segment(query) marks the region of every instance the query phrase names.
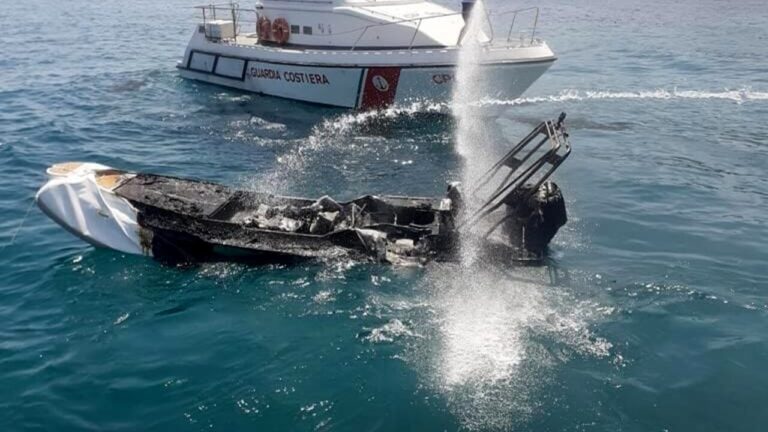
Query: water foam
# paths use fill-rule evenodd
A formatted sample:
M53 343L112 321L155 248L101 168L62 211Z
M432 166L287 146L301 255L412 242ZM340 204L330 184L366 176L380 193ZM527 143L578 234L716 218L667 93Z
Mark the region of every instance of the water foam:
M522 105L578 101L601 100L640 100L644 99L657 100L705 100L709 99L733 101L739 103L768 100L768 92L754 91L747 87L736 90L723 89L719 91L699 90L680 90L676 88L670 90L661 88L652 90L628 91L610 91L566 89L555 95L532 97L527 97L510 100L484 99L476 103L480 106L507 105Z
M467 430L507 430L528 420L540 404L538 397L542 389L550 384L555 375L552 371L573 356L596 358L619 358L610 342L593 334L592 325L613 313L613 309L601 307L592 300L584 300L563 287L555 287L543 282L545 269L515 269L514 274L525 278L512 279L507 271L491 266L438 265L430 268L425 288L431 309L429 319L417 327L420 334L430 335L431 344L417 343L411 359L430 386L446 398L450 410Z
M524 358L525 348L524 331L540 314L542 303L541 296L534 290L527 290L513 302L506 302L492 286L487 274L482 274L482 280L462 281L452 287L441 300L440 306L444 319L441 326L444 348L440 361L442 386L449 389L473 383L495 384L506 380L514 375Z
M666 100L672 101L707 100L734 102L738 104L762 102L768 100L768 93L745 87L735 90L685 90L679 89L621 90L617 91L578 89L566 89L556 94L526 97L511 100L491 99L477 99L474 95L483 94L482 80L477 77L482 71L476 65L480 47L467 44L459 57L459 65L454 93L451 102L436 102L421 100L373 111L351 112L327 119L314 126L309 136L281 144L287 148L278 156L276 167L269 172L252 180L252 187L277 191L289 187L297 172L301 172L329 150L349 152L360 150L352 137L357 137L360 131L382 122L419 121L424 114L453 115L457 122L456 141L456 151L465 158L463 182L467 185L493 157L487 148L475 148L474 143L491 142L484 122L482 109L497 106L518 106L574 102L605 101ZM251 122L266 130L284 132L285 125L267 122L254 117Z
M375 343L390 343L397 339L404 337L414 337L419 336L411 330L408 326L398 319L391 319L390 321L378 327L369 329L365 329L362 339L368 342Z
M446 114L446 105L424 101L415 101L409 104L394 106L385 109L370 111L351 112L335 117L327 118L313 127L309 136L296 140L289 144L289 148L277 157L275 169L250 181L252 187L272 192L277 192L290 187L295 179L296 173L302 172L329 151L339 151L348 154L355 152L365 151L364 146L359 143L358 137L360 130L370 125L388 121L411 120L422 114Z

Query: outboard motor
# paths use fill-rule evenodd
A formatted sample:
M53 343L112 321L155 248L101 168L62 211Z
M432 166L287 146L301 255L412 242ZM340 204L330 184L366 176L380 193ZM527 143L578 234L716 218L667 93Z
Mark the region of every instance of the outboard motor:
M506 221L503 226L503 233L508 238L510 243L520 254L520 259L532 259L537 260L543 258L548 244L554 237L558 231L567 221L567 215L565 203L560 189L554 182L548 181L541 185L537 191L532 191L532 185L526 185L520 188L516 197L510 197L509 203L506 207Z
M479 179L471 190L476 197L484 191L492 191L483 198L483 203L470 215L463 219L462 226L482 226L480 222L487 219L491 228L483 228L486 232L482 237L488 239L496 231L513 250L512 259L516 261L538 261L544 257L548 244L567 220L565 204L559 187L549 179L552 174L570 155L571 149L564 122L566 116L563 112L556 120L543 122L534 128L532 132L517 144L485 173Z

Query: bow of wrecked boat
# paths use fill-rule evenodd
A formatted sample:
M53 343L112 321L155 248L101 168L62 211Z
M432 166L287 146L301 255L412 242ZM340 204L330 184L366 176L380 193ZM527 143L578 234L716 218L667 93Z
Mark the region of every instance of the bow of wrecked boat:
M327 196L315 199L289 197L232 188L209 182L160 175L120 171L99 164L69 163L55 165L48 169L50 179L37 193L37 204L48 216L71 232L91 244L124 252L149 255L164 263L193 263L209 261L233 261L261 263L340 258L400 265L418 265L433 261L454 261L463 241L474 239L491 256L507 261L535 261L543 258L549 243L568 218L560 188L549 178L568 156L571 150L562 115L558 120L543 122L499 160L473 185L450 184L445 197L435 198L368 195L342 203Z

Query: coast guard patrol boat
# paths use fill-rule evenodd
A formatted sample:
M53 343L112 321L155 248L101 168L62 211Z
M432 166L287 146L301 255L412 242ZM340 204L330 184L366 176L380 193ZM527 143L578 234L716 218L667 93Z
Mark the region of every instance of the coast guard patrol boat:
M244 9L235 4L201 6L202 21L196 28L178 68L182 77L257 93L333 106L362 109L379 109L393 104L420 101L442 102L450 100L461 46L476 42L477 54L473 60L484 68L484 93L479 98L516 99L551 66L556 58L549 46L535 35L539 12L537 7L501 12L478 10L481 32L467 32L469 6L460 12L429 1L417 0L261 0L254 9Z

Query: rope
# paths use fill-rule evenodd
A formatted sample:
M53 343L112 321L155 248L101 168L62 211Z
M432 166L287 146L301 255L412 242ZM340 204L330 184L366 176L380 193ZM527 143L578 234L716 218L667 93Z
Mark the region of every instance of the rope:
M24 216L19 224L13 233L10 241L3 246L0 252L5 251L6 248L14 244L16 238L19 232L23 226L30 213L32 208L35 203L35 199L33 198L28 207Z

